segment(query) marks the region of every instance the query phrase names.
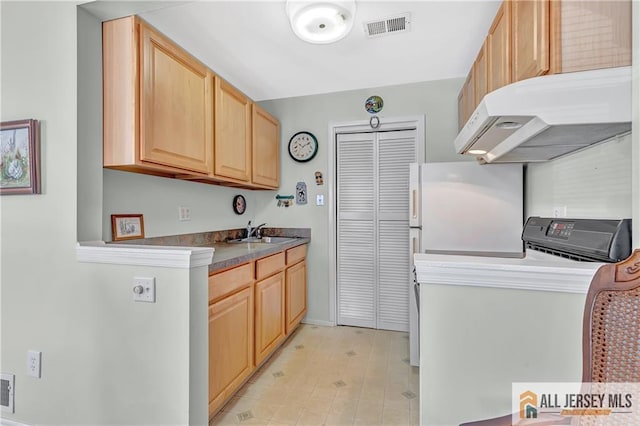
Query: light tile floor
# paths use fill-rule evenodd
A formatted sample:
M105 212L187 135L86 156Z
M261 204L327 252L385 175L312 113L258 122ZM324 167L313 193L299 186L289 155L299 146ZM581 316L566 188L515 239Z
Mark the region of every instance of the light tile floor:
M419 385L418 368L409 366L408 353L408 333L350 327L325 327L302 324L294 334L228 403L212 421L211 425L342 425L417 425L419 421Z

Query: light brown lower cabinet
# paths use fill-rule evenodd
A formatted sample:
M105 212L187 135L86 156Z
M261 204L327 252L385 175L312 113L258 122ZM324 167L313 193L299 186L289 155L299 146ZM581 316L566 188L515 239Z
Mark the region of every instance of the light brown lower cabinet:
M283 271L256 283L255 288L256 299L255 304L255 360L257 366L285 339L285 314L284 309L285 297L284 288L285 284Z
M306 245L300 245L209 276L209 417L213 417L254 372L284 341L300 322L307 310L306 281Z
M286 280L285 278L286 288L285 302L286 310L286 334L289 335L296 327L300 322L307 310L306 283L306 263L304 260L286 269Z
M222 405L243 383L253 371L254 367L253 356L254 300L252 286L209 305L209 413L211 414L218 410Z

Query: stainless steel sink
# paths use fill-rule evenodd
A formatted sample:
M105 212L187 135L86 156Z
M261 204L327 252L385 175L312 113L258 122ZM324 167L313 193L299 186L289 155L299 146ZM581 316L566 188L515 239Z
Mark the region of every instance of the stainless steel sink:
M246 238L230 240L226 242L233 244L280 244L289 242L294 240L297 238L287 237L263 237L259 239L253 237L251 238Z

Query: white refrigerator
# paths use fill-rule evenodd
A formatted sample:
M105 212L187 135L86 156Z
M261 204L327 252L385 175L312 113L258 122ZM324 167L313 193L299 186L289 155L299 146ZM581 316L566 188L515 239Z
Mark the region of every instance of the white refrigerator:
M419 285L415 280L413 257L414 253L450 254L501 257L523 257L521 234L524 221L523 202L523 164L503 164L481 165L474 161L410 164L409 212L411 271L409 290L410 354L410 365L419 366Z

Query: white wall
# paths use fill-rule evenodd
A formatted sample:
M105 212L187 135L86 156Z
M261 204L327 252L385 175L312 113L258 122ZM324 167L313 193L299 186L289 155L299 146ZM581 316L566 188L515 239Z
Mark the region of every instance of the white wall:
M421 328L421 369L420 373L421 411L421 425L451 425L511 414L511 382L564 382L581 381L582 322L585 294L572 294L568 293L428 284L421 286L421 311L426 316L420 323L427 326Z
M618 139L594 146L582 151L544 163L532 163L527 166L526 199L526 216L534 216L553 217L554 207L566 206L568 218L592 218L615 219L632 217L632 136L628 135Z
M206 267L196 270L84 264L76 262L77 231L99 237L102 219L94 204L100 204L100 196L92 200L91 191L101 194L101 170L77 165L77 155L90 156L96 149L79 149L78 145L96 143L95 111L82 111L80 121L78 108L96 104L80 75L95 72L94 60L84 57L89 50L84 43L77 44L78 32L94 40L97 34L91 16L76 13L76 4L71 2L1 2L1 121L30 118L40 119L43 194L0 197L1 282L0 295L1 336L0 371L15 374L15 414L1 413L5 418L30 424L84 425L89 424L206 424L207 418L206 357ZM156 276L158 303L140 304L131 301L131 279L137 276ZM28 377L26 373L26 354L28 350L42 351L42 379ZM76 219L76 213L84 218L82 227ZM203 326L189 328L192 320Z
M77 86L78 90L77 127L78 136L77 153L77 171L79 178L77 182L77 235L78 241L102 240L102 210L103 200L102 155L102 38L101 25L90 14L78 7L78 61Z

